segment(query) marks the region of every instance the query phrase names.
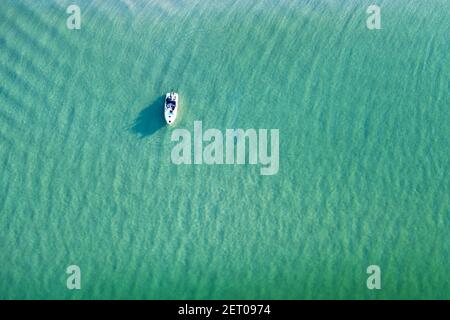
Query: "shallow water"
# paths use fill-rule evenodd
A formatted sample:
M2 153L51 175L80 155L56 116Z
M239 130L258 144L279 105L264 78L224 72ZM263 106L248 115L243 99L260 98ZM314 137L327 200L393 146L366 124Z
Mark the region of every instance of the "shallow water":
M449 85L450 2L442 0L422 1L377 1L382 9L382 30L370 31L365 27L367 1L298 1L208 0L76 1L82 9L82 30L67 30L65 8L74 1L0 1L0 213L0 298L122 299L157 298L262 298L273 299L362 298L450 298L449 271ZM192 130L194 120L202 120L204 128L280 129L280 168L277 175L261 176L257 165L172 165L170 156L174 143L162 117L162 95L173 88L180 93L182 106L176 127ZM82 291L67 291L65 268L74 263L82 269ZM366 268L374 263L382 269L382 291L369 291L366 286Z

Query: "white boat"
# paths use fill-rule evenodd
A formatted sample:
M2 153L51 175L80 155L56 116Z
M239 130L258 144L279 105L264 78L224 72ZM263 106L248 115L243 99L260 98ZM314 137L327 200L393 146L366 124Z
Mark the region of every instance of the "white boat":
M164 114L166 122L170 125L174 123L177 116L178 108L179 104L178 93L172 92L166 94L165 103Z

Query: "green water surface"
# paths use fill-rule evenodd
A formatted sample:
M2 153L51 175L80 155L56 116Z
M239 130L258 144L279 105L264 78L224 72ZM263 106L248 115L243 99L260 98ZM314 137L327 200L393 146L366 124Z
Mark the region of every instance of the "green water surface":
M450 298L450 208L449 204L450 68L450 1L282 0L153 0L65 1L1 0L0 7L0 299L333 299ZM262 176L258 165L175 165L171 163L171 133L179 127L192 131L194 120L202 120L204 128L280 129L279 172L272 176ZM175 127L164 126L161 95L173 88L181 94L181 111ZM382 9L382 30L366 29L366 8L376 2ZM83 289L71 291L66 288L66 267L73 264L81 267ZM382 269L382 290L367 290L367 266L375 264ZM82 10L81 30L68 30L66 8L75 2Z

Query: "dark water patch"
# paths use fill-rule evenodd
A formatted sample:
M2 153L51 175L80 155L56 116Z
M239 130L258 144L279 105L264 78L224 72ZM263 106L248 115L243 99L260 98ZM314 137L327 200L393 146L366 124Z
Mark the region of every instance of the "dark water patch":
M24 56L15 48L8 46L4 46L4 52L6 56L6 61L9 61L9 66L16 68L21 71L21 73L34 78L33 80L41 83L45 83L52 87L56 85L53 80L48 77L47 74L53 72L49 69L46 74L42 69L37 67L35 64L38 61L35 59L34 63L31 59ZM46 64L43 61L42 65ZM54 72L58 71L55 68Z
M9 91L4 87L0 87L0 100L0 108L2 108L2 110L10 109L15 111L15 112L19 111L21 112L26 111L27 116L27 120L28 119L36 117L36 115L35 111L31 109L28 105L23 102L22 99L17 96L17 94L14 94Z
M69 47L66 41L63 46L58 45L58 41L55 39L54 43L59 47L55 48L50 47L42 43L42 34L36 31L30 32L31 28L25 30L24 26L20 25L10 17L6 16L0 12L0 19L4 22L8 29L14 30L14 38L8 37L2 39L3 44L11 46L12 42L19 50L21 47L28 48L33 48L33 56L37 56L46 57L47 63L51 60L52 64L57 64L58 69L62 67L60 60L63 55L62 52L70 49L71 51L77 50L77 47Z
M22 98L17 98L22 101L26 97L32 97L36 100L45 104L48 105L48 97L36 89L35 85L28 81L18 74L13 70L5 66L0 65L0 76L5 80L9 82L10 87L14 88L14 92L21 92Z
M152 103L143 109L138 115L130 129L131 132L139 136L141 139L152 135L165 126L165 122L163 116L164 96L160 96Z
M58 44L62 44L67 49L72 50L75 48L68 42L68 37L60 30L66 30L66 19L68 16L66 13L66 8L60 7L55 7L56 3L50 3L51 8L55 16L60 16L61 18L56 21L46 21L29 6L17 0L14 7L15 8L14 13L15 19L23 15L22 21L26 21L34 26L34 30L40 33L45 34L49 34L54 40Z

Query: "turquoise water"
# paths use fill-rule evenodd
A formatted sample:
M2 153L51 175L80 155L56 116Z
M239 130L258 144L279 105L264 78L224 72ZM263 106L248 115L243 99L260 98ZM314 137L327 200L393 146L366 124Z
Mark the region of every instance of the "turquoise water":
M446 0L376 1L382 8L382 30L369 31L366 27L366 8L372 1L280 1L226 0L59 1L3 0L0 6L0 298L57 299L225 299L234 298L297 299L340 298L371 299L450 298L449 184L450 88L450 2ZM170 155L174 146L170 135L176 127L192 130L194 120L202 120L204 128L272 128L280 130L280 170L275 176L261 176L257 165L172 165ZM173 88L181 94L181 112L174 129L165 126L162 117L162 95ZM75 2L82 8L82 30L66 29L66 7ZM74 263L82 269L82 290L69 291L66 287L66 267ZM379 264L382 272L382 290L366 289L366 267Z

